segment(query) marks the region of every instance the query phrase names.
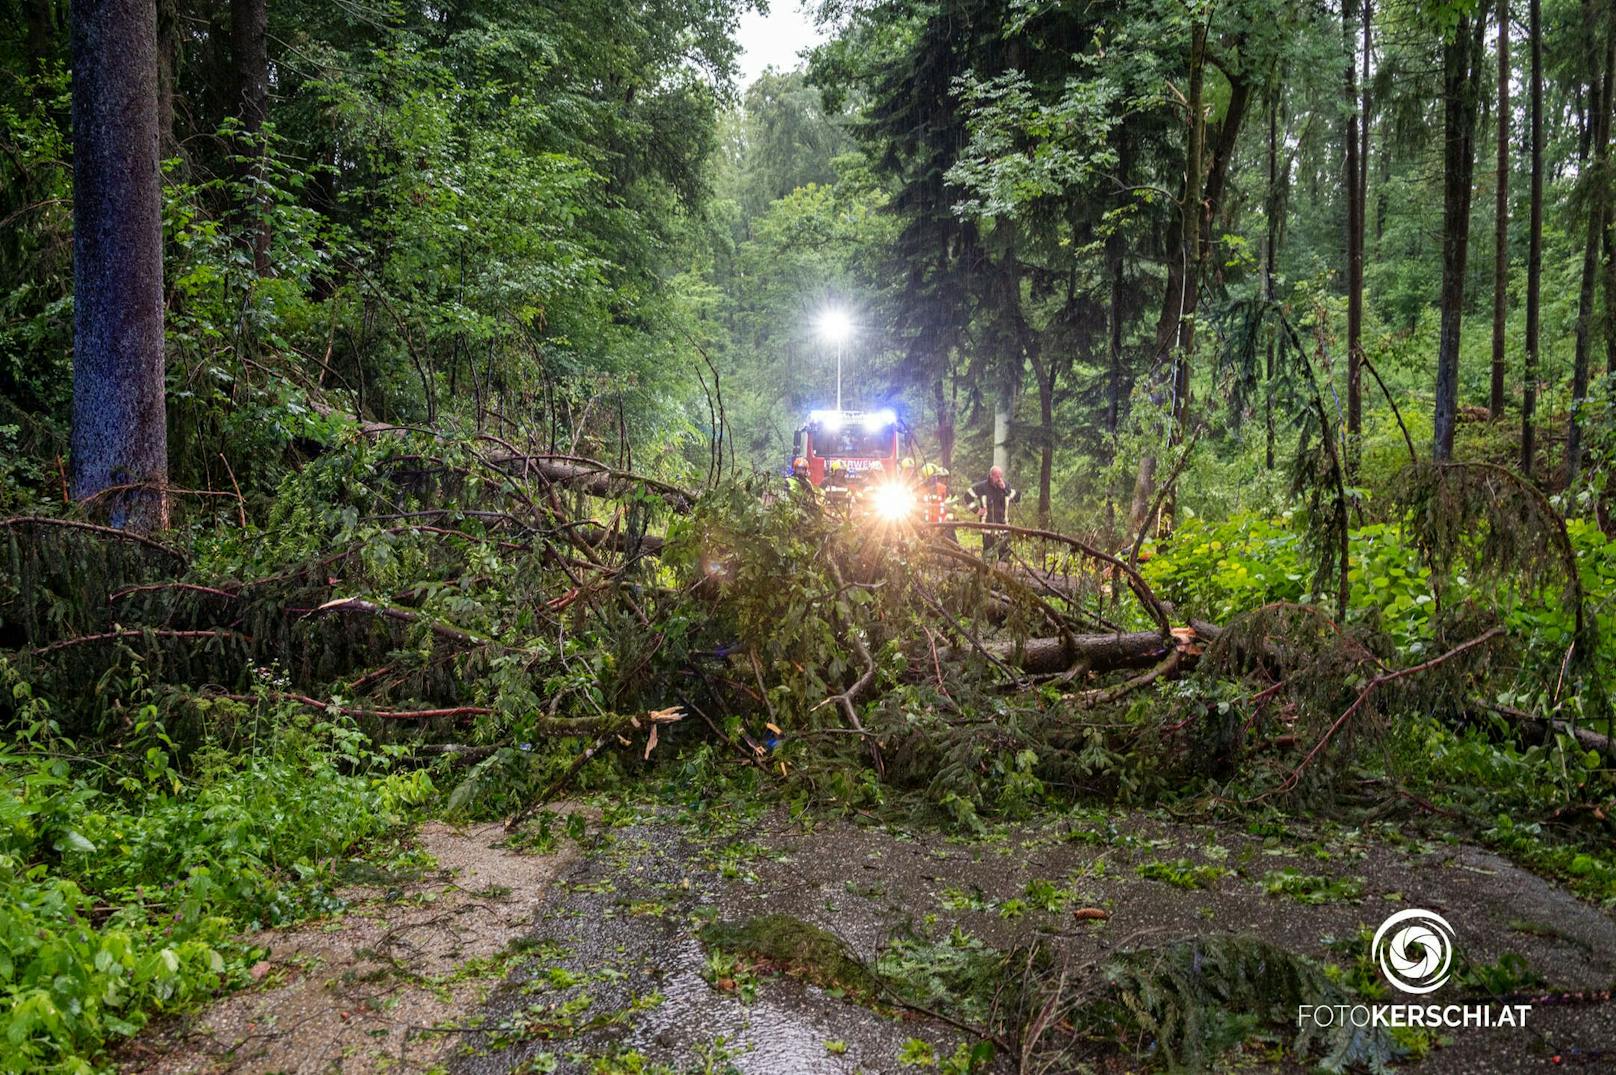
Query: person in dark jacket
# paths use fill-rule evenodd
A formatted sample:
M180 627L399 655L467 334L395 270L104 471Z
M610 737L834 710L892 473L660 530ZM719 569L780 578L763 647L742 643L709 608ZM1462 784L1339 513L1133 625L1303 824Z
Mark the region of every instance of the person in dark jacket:
M988 477L971 486L968 495L982 522L1008 524L1008 505L1019 498L1018 490L1008 485L1001 467L993 465ZM985 558L1008 549L1007 535L985 530L983 534L983 550Z

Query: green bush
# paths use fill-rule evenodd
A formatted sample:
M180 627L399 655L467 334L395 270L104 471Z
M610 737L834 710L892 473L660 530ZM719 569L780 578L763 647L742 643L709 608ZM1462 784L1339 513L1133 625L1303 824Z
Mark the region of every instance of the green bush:
M0 1071L91 1071L109 1042L133 1034L156 1012L181 1008L244 976L257 954L235 938L241 932L337 908L329 866L331 860L400 823L404 807L422 801L433 789L424 771L380 776L365 741L353 728L272 711L263 716L269 731L255 752L237 758L210 751L184 780L172 767L151 706L137 732L150 738L142 774L120 773L75 756L72 744L56 739L45 749L24 738L21 749L0 755ZM48 726L48 711L21 680L12 680L11 694L25 714Z
M1173 535L1141 569L1150 584L1184 614L1221 622L1270 602L1329 602L1309 592L1311 573L1299 521L1289 512L1275 516L1246 513L1215 522L1194 516L1185 518ZM1398 651L1416 660L1431 656L1432 616L1437 602L1431 574L1398 522L1376 522L1357 527L1350 534L1349 553L1350 615L1353 622L1373 622ZM1556 669L1575 630L1570 614L1556 594L1473 587L1458 564L1444 586L1443 600L1451 605L1470 600L1492 605L1512 636L1525 646L1530 664ZM1595 666L1611 667L1616 659L1616 547L1591 520L1570 519L1567 526L1590 616L1594 616L1600 648Z

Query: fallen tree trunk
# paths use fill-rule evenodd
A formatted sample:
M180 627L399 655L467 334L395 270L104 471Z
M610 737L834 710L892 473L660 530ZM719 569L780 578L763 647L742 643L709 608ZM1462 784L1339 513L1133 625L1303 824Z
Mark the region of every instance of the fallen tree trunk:
M514 475L537 475L554 484L578 489L591 495L607 498L619 496L627 489L636 486L644 489L678 511L688 511L695 503L694 495L671 484L636 474L617 471L603 463L586 457L551 453L525 453L503 438L481 433L477 439L493 443L503 449L495 455L479 455L486 464ZM432 429L359 419L360 429L368 436L410 433L420 433L444 440L445 434ZM311 399L310 407L324 418L339 413L328 404Z
M1599 753L1607 759L1616 761L1616 743L1605 735L1564 721L1545 717L1512 707L1490 702L1480 702L1480 707L1515 724L1525 733L1529 732L1541 736L1551 729L1555 732L1571 735L1582 748Z
M1021 643L1001 642L986 644L985 651L993 658L1029 674L1061 673L1081 664L1090 672L1101 673L1149 668L1158 664L1176 648L1180 655L1176 670L1184 671L1193 667L1204 645L1215 637L1216 629L1207 623L1173 630L1174 644L1165 644L1159 632L1149 631L1030 638ZM961 661L976 651L969 647L948 647L937 651L940 661Z

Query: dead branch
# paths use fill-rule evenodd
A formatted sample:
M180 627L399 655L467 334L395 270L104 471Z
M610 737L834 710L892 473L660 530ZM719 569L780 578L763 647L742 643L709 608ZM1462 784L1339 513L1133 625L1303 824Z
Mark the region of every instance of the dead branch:
M864 665L864 671L855 682L839 694L827 698L821 705L834 703L839 706L849 726L864 737L878 773L884 774L885 768L878 742L864 730L853 701L874 681L876 666L868 648L853 626L847 607L841 596L848 588L835 558L828 558L826 564L838 588L836 606L846 628L848 640Z
M1123 561L1076 538L1053 531L984 522L953 521L945 523L930 524L936 528L946 527L1000 532L1018 536L1037 538L1064 544L1090 558L1107 564L1127 579L1129 586L1146 610L1159 625L1161 638L1169 638L1172 630L1169 614L1164 604L1135 569Z
M29 651L32 656L42 656L73 647L117 640L143 639L148 637L179 640L222 639L250 643L251 639L236 631L225 629L207 629L185 630L151 628L147 629L122 629L64 639Z
M167 590L179 590L202 593L234 600L240 600L240 593L198 584L176 581L127 586L108 595L108 603L114 603L123 598L137 593Z
M1604 735L1559 719L1538 715L1513 707L1501 705L1488 701L1478 701L1476 705L1513 723L1525 730L1541 733L1551 729L1555 732L1570 735L1585 749L1595 751L1610 760L1616 761L1616 743Z
M580 489L588 494L601 497L611 497L619 494L622 486L637 485L656 495L678 511L688 511L695 503L694 495L668 483L615 469L601 462L585 457L554 453L506 453L484 457L489 464L508 473L511 466L519 466L556 484Z
M599 736L572 764L567 771L554 781L540 794L512 814L505 824L504 831L511 832L557 793L614 738L620 738L622 730L641 727L640 718L634 717L617 717L610 728ZM656 743L658 727L662 724L677 722L685 715L677 706L665 709L651 711L643 715L650 729L646 751L647 756Z
M1377 675L1364 686L1355 699L1337 718L1282 783L1273 791L1258 797L1255 801L1261 801L1273 794L1287 792L1295 788L1299 782L1304 769L1313 762L1350 718L1364 706L1373 693L1386 684L1430 670L1466 652L1501 636L1505 632L1502 626L1496 625L1438 656L1418 664Z
M992 578L1003 585L1009 590L1020 593L1027 601L1039 609L1055 630L1065 635L1070 629L1068 618L1048 603L1027 583L1017 577L1001 565L991 563L973 555L949 541L931 541L924 545L926 551L960 563Z
M1095 707L1109 705L1163 677L1171 677L1184 659L1185 649L1175 648L1157 664L1146 671L1123 682L1106 687L1093 689L1072 696L1072 701L1080 707Z

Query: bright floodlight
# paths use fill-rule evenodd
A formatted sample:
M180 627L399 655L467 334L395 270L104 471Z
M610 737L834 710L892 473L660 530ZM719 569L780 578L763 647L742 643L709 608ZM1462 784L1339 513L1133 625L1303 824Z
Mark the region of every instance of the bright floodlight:
M847 311L837 308L831 308L822 312L818 320L818 331L827 341L840 345L850 339L853 333L852 321Z
M872 505L877 516L885 522L896 522L909 518L916 508L916 498L913 489L906 483L891 481L875 486L872 491Z

